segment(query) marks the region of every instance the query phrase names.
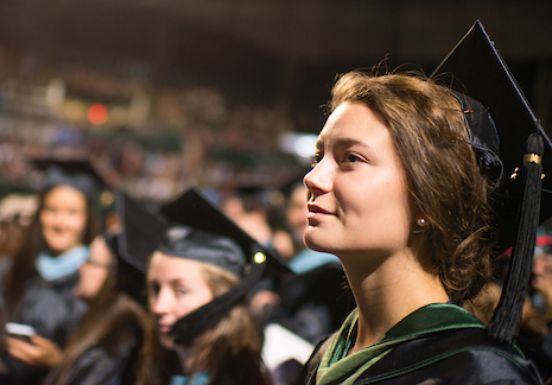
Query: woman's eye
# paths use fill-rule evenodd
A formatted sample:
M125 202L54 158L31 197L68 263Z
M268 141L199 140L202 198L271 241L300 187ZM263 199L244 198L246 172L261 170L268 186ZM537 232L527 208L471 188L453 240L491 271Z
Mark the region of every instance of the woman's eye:
M323 156L322 154L317 153L313 158L312 165L311 163L311 168L313 168L322 160Z
M346 153L344 157L344 161L348 163L352 163L357 162L361 160L360 157L355 154L351 153Z
M150 296L157 296L159 292L160 288L161 287L157 284L153 283L147 286L148 292Z
M177 295L182 296L180 295L185 295L187 292L187 290L183 288L177 288L176 291Z

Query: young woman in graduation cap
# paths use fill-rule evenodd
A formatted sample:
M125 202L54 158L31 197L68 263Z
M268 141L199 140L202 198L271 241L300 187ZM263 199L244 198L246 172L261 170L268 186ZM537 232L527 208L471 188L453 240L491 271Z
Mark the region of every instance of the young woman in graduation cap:
M249 312L247 295L263 275L287 271L285 264L265 250L226 217L193 188L167 206L157 215L149 214L126 196L123 212L123 232L122 253L134 259L133 263L147 270L148 304L155 326L156 338L146 342L140 370L140 384L149 385L161 384L214 385L262 385L270 382L266 372L262 367L260 355L262 340Z
M92 204L92 199L99 186L98 177L91 170L90 163L46 161L39 165L47 169L46 186L39 196L39 205L21 249L14 255L1 283L1 326L2 344L0 370L0 384L38 384L49 368L59 362L61 349L86 309L86 304L74 295L73 288L78 280L78 267L88 259L88 246L97 234L99 223ZM31 326L35 331L29 340L20 340L17 336L4 332L7 321Z
M315 165L303 180L308 190L308 225L303 236L308 248L335 254L341 259L357 303L357 309L353 311L338 332L319 345L309 364L308 384L327 385L347 384L535 384L541 382L533 366L514 345L530 271L530 264L539 217L541 186L542 164L550 164L550 144L479 21L431 77L438 80L442 74L452 73L460 84L443 86L432 80L409 74L372 75L360 72L347 73L338 80L332 91L331 113L318 138ZM515 243L514 253L500 304L489 329L459 305L477 296L484 284L492 278L493 257ZM548 196L542 201L541 220L551 216Z

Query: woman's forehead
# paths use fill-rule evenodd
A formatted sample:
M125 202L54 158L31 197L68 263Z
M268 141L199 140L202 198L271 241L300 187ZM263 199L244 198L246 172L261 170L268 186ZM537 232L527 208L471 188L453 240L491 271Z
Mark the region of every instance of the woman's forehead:
M320 149L336 142L347 145L362 144L366 144L366 139L377 134L389 137L389 131L387 127L377 114L367 106L361 103L355 102L356 103L346 102L336 108L328 119L319 136L315 148Z
M202 265L200 262L185 258L166 255L160 252L155 252L152 257L148 271L148 276L158 275L171 279L175 279L179 278L188 279L201 275L197 274L201 271Z

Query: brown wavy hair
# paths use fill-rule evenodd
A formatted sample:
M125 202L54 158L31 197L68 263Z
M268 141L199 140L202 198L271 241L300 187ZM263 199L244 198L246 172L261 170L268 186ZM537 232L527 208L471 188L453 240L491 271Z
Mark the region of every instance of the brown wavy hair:
M339 78L332 91L330 112L345 102L362 103L380 116L388 128L404 169L409 190L415 203L429 221L429 225L416 233L418 252L429 261L426 267L431 273L438 274L451 300L459 304L474 297L492 277L491 257L495 239L490 223L491 211L489 201L490 183L480 171L475 154L470 144L461 106L449 90L418 74L408 73L399 73L376 76L365 72L353 71Z
M232 307L220 320L203 332L192 342L186 354L191 360L187 369L188 373L209 372L209 385L217 384L229 379L239 385L261 385L270 383L268 376L263 372L261 360L262 338L251 317L247 300L243 299ZM161 347L156 337L151 332L143 348L138 384L147 385L167 384L171 374L179 371L176 354ZM239 282L239 278L232 273L214 265L206 263L201 263L203 277L207 282L215 298L224 294Z

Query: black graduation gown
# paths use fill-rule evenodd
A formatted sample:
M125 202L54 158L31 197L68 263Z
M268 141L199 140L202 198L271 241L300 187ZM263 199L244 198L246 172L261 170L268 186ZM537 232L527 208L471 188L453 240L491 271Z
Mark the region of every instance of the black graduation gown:
M423 333L415 338L398 343L378 361L369 367L354 381L354 385L364 385L371 384L386 385L411 384L436 385L529 384L533 385L542 383L538 373L531 361L523 357L517 348L491 340L488 336L486 328L477 327L459 323L458 326L441 328L436 332ZM320 363L323 351L327 349L328 342L319 345L307 365L308 371L304 384L316 385L316 371Z
M143 332L137 319L129 316L113 328L103 339L80 355L70 367L64 385L134 385L136 381L136 376L138 369L139 353L143 340ZM61 367L57 367L50 372L43 385L53 385L60 374Z
M491 341L487 336L487 331L483 329L461 329L410 341L397 347L387 356L368 370L355 381L355 385L370 384L392 385L397 384L419 384L423 383L427 385L455 384L540 384L540 379L538 373L530 361L522 357L514 348Z
M37 274L27 280L24 293L19 306L20 310L19 316L16 321L33 327L38 335L51 340L62 348L70 335L75 329L78 322L87 309L86 303L73 295L73 289L79 279L78 270L76 272L53 281L45 281ZM4 349L0 354L1 360L5 370L0 374L0 385L22 384L29 385L40 384L47 372L46 369L28 365L10 356Z
M278 323L315 345L320 339L338 329L346 317L355 307L354 299L350 291L346 286L346 278L340 263L327 263L312 270L295 276L280 285L278 292L281 298L281 303L274 311L269 321Z

